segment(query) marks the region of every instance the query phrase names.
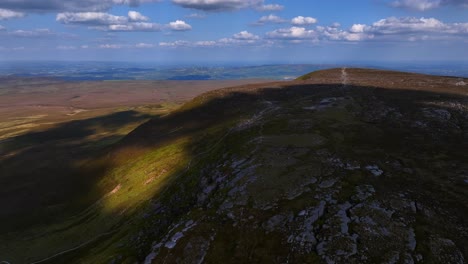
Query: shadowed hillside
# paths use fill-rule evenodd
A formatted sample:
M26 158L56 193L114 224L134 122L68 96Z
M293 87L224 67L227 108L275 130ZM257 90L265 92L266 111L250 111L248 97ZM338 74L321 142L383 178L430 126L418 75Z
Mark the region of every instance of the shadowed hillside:
M213 91L201 95L168 115L158 116L137 128L119 142L77 165L77 171L93 173L93 186L87 186L83 194L98 193L101 198L80 214L63 222L22 232L3 233L0 255L19 263L43 260L58 263L261 263L463 263L468 255L467 241L468 167L466 152L468 148L468 88L458 78L442 77L361 69L333 69L309 74L296 81L249 85Z

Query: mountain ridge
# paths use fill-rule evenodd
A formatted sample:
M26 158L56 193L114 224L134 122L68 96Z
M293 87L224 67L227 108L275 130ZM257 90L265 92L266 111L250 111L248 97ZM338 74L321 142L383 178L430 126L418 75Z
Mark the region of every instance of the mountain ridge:
M468 167L465 151L468 147L468 109L467 86L457 84L466 79L361 69L340 68L315 72L295 81L245 85L212 91L202 94L169 114L158 116L138 127L116 144L105 149L102 154L83 163L89 175L104 169L103 177L98 183L100 199L68 225L63 233L82 247L53 258L51 262L92 263L395 263L464 263L468 253L467 236ZM49 242L44 244L56 254L71 248ZM42 258L36 256L28 260L46 259L55 254L44 254ZM89 244L83 244L102 234L109 234Z
M461 151L466 145L466 88L457 84L460 78L443 77L362 69L333 69L313 73L303 80L288 83L276 82L265 85L257 84L212 91L195 98L175 113L178 126L195 117L204 121L188 129L187 133L204 129L232 119L220 135L211 137L229 141L234 133L258 134L247 140L233 140L224 143L226 150L209 155L210 162L202 161L199 185L192 194L181 191L181 196L187 195L188 208L205 208L197 210L216 211L205 215L188 210L188 216L179 216L180 221L167 228L174 230L152 243L153 253L147 255L145 264L164 259L169 262L202 260L208 263L227 262L231 260L260 263L278 260L308 263L367 263L400 261L436 263L440 261L463 264L466 247L462 246L463 237L453 240L428 233L434 227L417 219L429 216L432 209L425 199L430 199L425 188L448 188L428 169L423 173L411 167L412 163L431 167L425 162L437 160L428 154L440 151L461 168L467 168ZM158 121L153 120L132 132L127 140L157 135ZM299 119L297 124L291 124L299 116L318 118L318 133L310 127L303 127L306 119ZM308 157L316 166L305 165L293 155L308 156L310 150L319 147L315 152L319 158ZM446 105L444 109L424 106L421 101L436 99ZM238 149L257 140L267 149L260 154L256 143L247 151ZM422 181L424 186L401 192L405 185ZM176 206L173 201L166 205L159 205L156 214ZM466 200L460 186L454 197L447 200ZM463 228L451 222L442 233L456 234L450 228ZM290 168L287 160L292 158L305 169ZM404 220L394 226L393 215L396 211ZM349 174L349 178L329 174L328 170ZM464 175L448 177L463 185ZM298 210L295 203L316 205ZM243 247L251 248L253 255L244 255ZM226 247L235 247L231 253L217 250ZM198 225L199 230L190 235L184 234ZM302 169L315 176L297 175ZM212 233L207 237L208 229L213 228L222 234ZM415 161L419 151L425 154L423 159ZM206 251L207 256L196 255L195 250ZM233 226L220 225L217 221L230 222ZM316 197L303 198L309 192L315 193ZM436 142L427 146L425 140L430 138ZM239 179L247 181L237 186L234 182ZM454 210L450 209L452 216L462 217ZM283 152L280 159L274 158L276 152ZM346 130L356 138L349 141ZM408 148L408 144L415 144L416 151ZM449 105L459 103L458 108L451 109ZM424 178L425 173L431 174L430 180ZM452 126L444 123L450 121L457 123ZM285 169L285 175L275 173ZM354 233L349 232L353 224L355 229ZM411 193L418 198L412 201ZM418 139L419 132L425 139ZM314 170L325 171L322 175ZM218 193L228 192L224 197ZM442 228L438 222L436 230Z

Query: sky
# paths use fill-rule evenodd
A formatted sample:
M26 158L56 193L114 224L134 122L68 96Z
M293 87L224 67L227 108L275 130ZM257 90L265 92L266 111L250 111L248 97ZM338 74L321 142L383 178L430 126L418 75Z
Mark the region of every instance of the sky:
M239 0L0 0L0 61L24 60L33 61L142 61L166 63L189 62L205 63L240 62L323 63L357 61L457 61L465 62L468 57L468 0Z

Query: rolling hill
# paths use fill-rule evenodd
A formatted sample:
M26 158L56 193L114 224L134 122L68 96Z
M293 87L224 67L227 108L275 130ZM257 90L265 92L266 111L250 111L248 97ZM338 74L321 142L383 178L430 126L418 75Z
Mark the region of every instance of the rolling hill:
M367 69L348 69L343 68L313 72L293 81L243 85L204 93L168 114L156 116L138 127L118 142L68 164L81 181L79 198L73 201L73 213L43 223L38 219L35 225L3 231L0 235L0 259L15 263L395 263L464 263L468 255L468 118L468 88L466 79ZM14 192L21 194L21 187Z

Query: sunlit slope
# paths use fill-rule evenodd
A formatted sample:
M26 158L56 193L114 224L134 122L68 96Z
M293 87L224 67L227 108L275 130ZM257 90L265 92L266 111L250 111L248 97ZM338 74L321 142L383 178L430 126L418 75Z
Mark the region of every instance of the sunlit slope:
M86 172L100 171L103 175L90 192L99 194L100 200L80 214L52 227L11 235L0 245L0 252L8 252L6 259L20 263L43 259L57 263L238 263L377 263L388 262L463 263L468 253L467 243L468 177L467 149L468 123L467 80L402 73L360 69L332 69L311 74L298 81L250 85L214 91L201 95L171 114L155 118L139 127L95 159L82 161L79 165Z

